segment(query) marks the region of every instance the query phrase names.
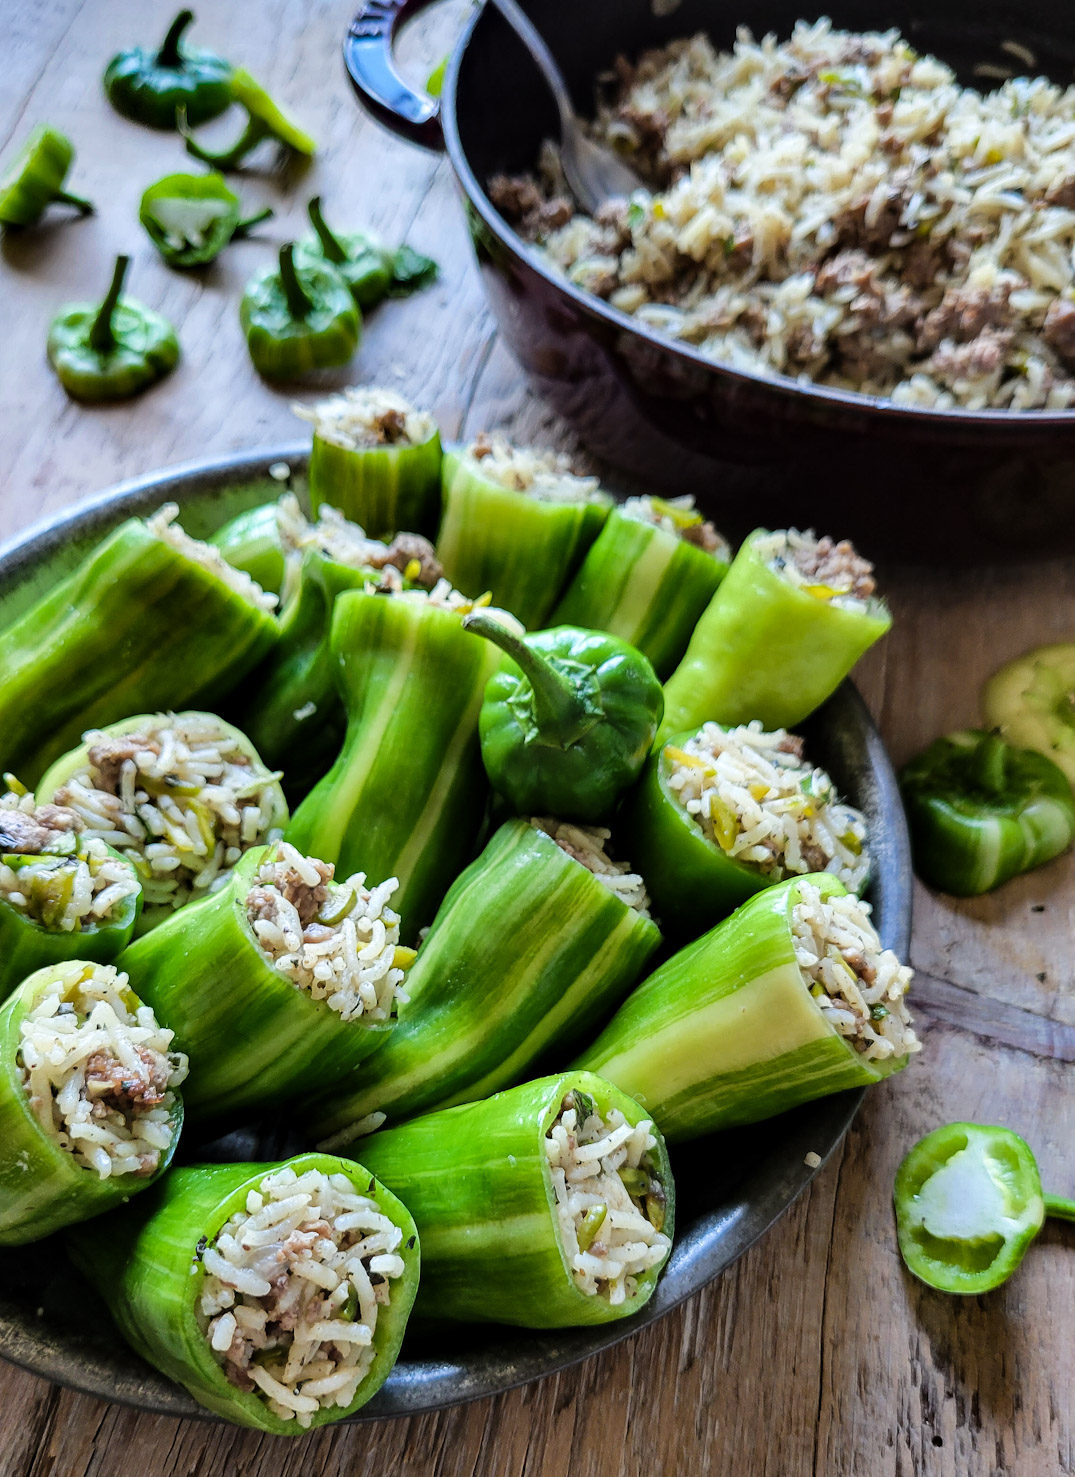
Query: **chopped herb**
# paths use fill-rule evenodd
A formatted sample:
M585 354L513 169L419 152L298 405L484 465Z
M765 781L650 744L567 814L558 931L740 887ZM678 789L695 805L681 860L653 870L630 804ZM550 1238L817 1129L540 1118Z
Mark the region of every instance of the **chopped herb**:
M627 215L627 220L629 227L633 230L644 223L646 216L645 206L640 201L632 200L629 205Z
M870 1019L874 1021L881 1021L889 1016L889 1011L887 1007L880 1003L871 1006L870 1013Z

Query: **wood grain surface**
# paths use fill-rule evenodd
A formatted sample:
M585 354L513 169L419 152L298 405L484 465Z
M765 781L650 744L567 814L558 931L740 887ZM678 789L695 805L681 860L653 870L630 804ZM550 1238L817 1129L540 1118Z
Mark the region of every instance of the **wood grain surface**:
M1075 1363L1075 1247L1070 1227L1046 1230L1009 1286L987 1298L947 1299L912 1282L897 1257L889 1194L899 1158L924 1131L955 1117L1007 1123L1031 1140L1049 1188L1075 1194L1075 1113L1069 1083L1075 1052L1075 859L1069 857L982 900L962 904L918 889L912 957L922 976L917 1009L926 1049L907 1072L873 1092L842 1149L803 1197L734 1269L679 1311L610 1352L550 1380L434 1416L337 1429L290 1442L195 1421L153 1418L61 1390L10 1366L0 1366L0 1477L190 1477L194 1474L380 1474L719 1477L1048 1477L1075 1472L1071 1393ZM250 369L237 320L237 299L247 276L299 230L307 196L322 191L329 221L366 224L437 256L443 271L433 290L370 313L358 361L302 395L358 377L397 386L437 414L448 437L499 425L517 437L570 446L570 438L527 387L487 313L450 172L442 158L399 144L358 112L339 58L352 0L201 0L195 39L247 64L325 145L311 168L259 166L239 177L247 204L271 203L278 216L208 269L184 275L166 270L136 223L138 198L148 181L186 164L179 140L127 124L104 105L99 75L117 48L164 33L172 0L4 0L0 153L45 119L69 133L79 149L70 188L99 202L95 218L70 222L57 210L39 230L4 238L0 263L0 537L129 476L210 453L282 442L301 434L287 394L268 388ZM998 550L997 568L959 574L893 572L894 631L857 676L897 762L942 730L976 721L979 683L1005 657L1075 632L1075 569L1068 563L1011 568ZM61 301L102 295L117 251L133 254L129 290L177 323L185 355L175 375L139 400L104 410L69 403L44 363L46 325ZM460 14L449 8L426 17L404 47L419 78L448 47Z

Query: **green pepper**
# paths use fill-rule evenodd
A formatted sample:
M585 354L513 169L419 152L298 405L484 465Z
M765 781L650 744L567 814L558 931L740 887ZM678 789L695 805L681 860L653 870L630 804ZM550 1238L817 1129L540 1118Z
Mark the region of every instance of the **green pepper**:
M94 207L89 201L64 191L63 185L74 158L74 148L66 136L47 124L36 126L26 143L0 178L0 225L21 227L35 224L51 203L70 205L81 214L93 213Z
M550 836L521 818L502 824L477 860L454 881L406 978L407 1002L401 1006L399 1022L387 1043L347 1082L320 1096L310 1109L318 1134L340 1130L379 1111L392 1121L483 1096L525 1078L535 1061L574 1045L624 997L661 941L657 926L619 898Z
M1069 847L1075 835L1075 796L1066 775L1049 759L1034 750L1014 748L995 734L971 729L939 738L903 769L900 782L912 838L916 871L932 886L958 896L974 896L991 890L1013 877L1051 860Z
M58 987L62 1004L69 1006L80 1000L80 986L102 968L114 978L114 969L82 961L67 961L37 970L21 983L0 1007L0 1245L21 1244L41 1239L61 1227L101 1214L146 1189L168 1166L176 1150L183 1119L182 1100L176 1090L167 1116L168 1141L152 1174L120 1173L101 1175L75 1158L73 1147L63 1147L56 1132L49 1132L39 1120L25 1086L20 1058L23 1021ZM116 989L126 1011L133 1016L143 1004L120 975Z
M295 123L273 100L261 84L245 69L239 68L231 72L228 87L229 101L237 104L246 112L247 121L242 133L230 148L214 151L201 146L189 131L187 125L198 121L179 112L178 126L185 139L187 151L194 157L223 170L238 169L247 156L265 139L272 138L302 156L313 157L317 146L315 140Z
M648 660L627 642L600 632L562 626L519 639L491 617L480 612L464 618L464 627L495 643L509 658L487 684L480 717L482 758L491 784L520 814L551 813L568 820L595 821L603 819L639 775L662 717L662 689Z
M841 591L822 585L811 587L793 582L763 550L771 535L761 528L747 537L694 631L683 659L665 685L665 717L658 741L711 719L731 727L757 718L765 729L794 728L832 694L865 650L888 630L892 619L883 603L873 597L849 607L839 603Z
M431 918L451 882L470 855L484 814L487 791L481 764L477 723L484 687L495 666L496 649L463 630L460 612L434 603L423 594L377 594L349 590L336 597L329 636L339 689L348 717L344 744L334 766L297 808L285 837L303 852L335 863L342 875L364 870L370 876L399 878L400 888L393 903L403 920L402 936L410 942Z
M447 577L457 588L474 597L489 592L494 606L508 609L530 629L544 625L561 592L604 525L612 499L580 478L577 493L547 499L502 483L483 470L484 447L476 445L469 450L444 456L442 471L442 514L436 547Z
M277 1435L297 1435L352 1415L378 1391L395 1363L418 1286L420 1256L416 1226L406 1207L359 1163L324 1154L306 1153L281 1164L207 1164L178 1168L135 1205L69 1235L68 1246L74 1262L103 1296L118 1327L135 1351L168 1377L182 1384L198 1403L229 1421ZM301 1422L274 1414L259 1389L242 1390L226 1376L221 1359L211 1350L199 1306L206 1274L202 1256L234 1214L242 1212L270 1174L288 1168L300 1177L311 1169L329 1175L341 1174L400 1230L404 1274L390 1280L391 1296L378 1307L372 1342L373 1358L352 1400L343 1406L328 1404Z
M209 703L231 689L266 653L279 635L275 618L199 559L168 540L165 529L133 518L112 532L74 570L0 632L0 681L6 700L0 707L0 770L17 773L34 784L51 762L78 744L85 730L103 726L133 712L179 709L190 703Z
M364 309L375 306L385 298L392 281L392 254L371 236L363 232L333 233L326 224L321 209L321 200L318 195L309 201L308 212L315 234L302 240L297 247L301 259L313 259L329 263L343 277L359 306Z
M876 1083L907 1064L906 1054L870 1060L838 1032L811 993L796 957L791 924L792 912L804 882L817 887L823 898L845 896L843 885L825 873L787 880L752 896L728 918L666 961L630 995L594 1044L575 1063L614 1082L647 1108L670 1143L764 1119L812 1099L848 1088Z
M182 46L182 36L195 18L190 10L181 10L170 26L159 49L136 47L119 52L109 63L104 75L104 88L111 105L125 117L157 129L175 129L181 108L192 125L206 122L222 114L232 101L230 86L233 71L229 62L209 51Z
M90 403L129 398L166 376L179 361L179 344L173 327L164 317L132 298L120 297L130 258L119 256L107 296L101 304L77 303L63 307L50 326L47 344L48 359L68 395Z
M430 285L437 277L439 269L436 261L404 243L392 255L392 277L386 293L391 298L405 297Z
M208 538L207 542L219 550L229 565L246 573L265 591L279 595L284 587L287 557L279 526L277 502L270 502L239 513Z
M161 178L144 191L138 218L167 265L178 267L204 265L214 260L229 242L247 235L255 226L273 215L271 207L241 219L240 201L217 172L199 176L176 172Z
M1038 1167L1027 1142L1007 1128L957 1121L934 1130L915 1145L900 1164L895 1180L894 1199L899 1247L908 1269L925 1284L943 1292L978 1295L1000 1286L1015 1270L1048 1216L1075 1222L1075 1201L1043 1194Z
M659 677L666 678L682 657L698 621L728 569L726 545L712 552L687 540L684 535L702 524L701 514L686 523L674 518L676 532L615 507L550 618L550 625L565 624L606 631L631 643L648 657ZM646 504L683 516L682 509L647 498Z
M362 1140L360 1152L372 1171L406 1201L422 1231L423 1265L417 1308L424 1317L546 1328L592 1325L629 1317L647 1302L656 1287L661 1265L645 1270L622 1303L583 1290L571 1274L570 1249L557 1209L545 1139L570 1092L585 1092L602 1115L616 1108L632 1126L647 1118L647 1112L612 1085L587 1073L570 1072L530 1082L487 1099L437 1112ZM660 1188L665 1208L665 1233L671 1238L674 1227L674 1187L665 1144L656 1129L649 1182Z
M1060 643L1032 649L1001 667L987 682L982 693L983 714L989 727L998 729L1003 738L1014 744L1041 752L1061 768L1071 783L1075 786L1075 643Z
M293 242L280 248L278 268L266 268L248 283L240 304L240 320L254 367L266 378L293 378L315 368L340 365L351 359L359 344L361 317L345 282L328 263L295 263Z

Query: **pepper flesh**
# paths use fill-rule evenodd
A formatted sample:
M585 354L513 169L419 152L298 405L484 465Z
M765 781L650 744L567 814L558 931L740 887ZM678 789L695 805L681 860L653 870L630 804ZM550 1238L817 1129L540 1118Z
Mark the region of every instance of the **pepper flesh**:
M1047 1216L1075 1221L1075 1202L1043 1194L1038 1168L1030 1148L1022 1138L1007 1128L957 1121L934 1130L915 1145L901 1163L895 1179L894 1199L899 1247L908 1269L924 1283L941 1291L962 1294L981 1294L1002 1284L1015 1271Z
M232 100L230 85L233 70L228 62L210 51L182 46L182 36L194 19L193 12L183 9L176 16L158 49L135 47L119 52L109 63L104 75L104 88L109 101L118 112L132 120L159 129L175 129L181 108L190 124L207 122L224 112Z
M911 832L916 870L930 885L957 896L973 896L992 890L1011 878L1043 864L1067 849L1075 836L1075 796L1064 773L1047 757L1030 749L1016 749L993 733L969 730L938 739L903 769L900 784Z
M292 242L281 247L278 268L268 268L249 281L240 304L240 320L255 369L267 378L293 378L315 368L335 366L348 362L359 345L361 318L347 285L331 265L308 261L297 265Z
M465 617L464 626L496 644L509 658L487 684L480 717L482 758L492 786L521 814L551 813L561 818L591 822L604 819L623 792L638 778L664 711L662 690L648 659L626 642L604 633L564 626L518 638L489 616L478 613Z
M371 538L389 539L402 530L434 538L440 516L442 447L438 428L423 442L347 447L320 433L315 422L308 473L310 501L314 514L324 503L339 509L347 519L361 526Z
M49 361L68 395L90 403L129 398L158 381L175 367L180 353L174 328L164 317L133 299L120 296L130 258L119 256L107 296L101 304L74 304L63 307L50 326L47 347Z
M94 207L89 201L65 191L63 185L74 158L74 147L64 134L48 125L37 126L0 180L0 225L21 227L35 224L49 205L55 203L71 206L81 214L93 213Z
M274 215L270 207L241 219L240 202L219 173L202 175L179 173L167 175L148 187L142 195L138 218L167 265L183 268L206 264L214 260L229 242L244 236L258 224Z

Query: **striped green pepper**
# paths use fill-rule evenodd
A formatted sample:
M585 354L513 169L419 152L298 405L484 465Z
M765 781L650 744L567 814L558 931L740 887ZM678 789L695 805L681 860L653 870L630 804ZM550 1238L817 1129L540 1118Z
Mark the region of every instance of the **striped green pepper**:
M320 430L315 420L309 467L310 501L315 514L324 503L336 508L373 538L386 539L401 531L415 532L432 538L436 535L441 503L441 473L442 451L439 431L435 427L428 439L412 444L405 442L372 446L347 446L332 438L328 430Z
M220 550L227 563L248 574L264 590L279 595L284 586L287 555L280 532L277 514L278 502L269 502L242 512L230 520L206 541Z
M633 992L592 1046L582 1053L575 1065L605 1076L643 1104L671 1143L764 1119L804 1102L841 1090L876 1083L906 1064L905 1056L869 1061L837 1032L810 993L795 955L790 918L804 880L816 886L824 898L844 895L847 889L825 873L790 879L755 895L722 923L673 956Z
M629 642L647 656L662 680L670 674L685 652L693 630L729 567L721 551L713 553L686 540L681 534L628 515L615 507L548 621L550 625L570 625L606 631Z
M489 592L493 605L510 610L530 630L544 625L562 590L602 528L609 513L611 498L600 492L581 494L579 500L546 500L504 486L481 473L481 463L471 456L451 453L444 457L442 479L443 508L436 548L447 576L457 588L474 597Z
M267 1108L330 1085L346 1076L373 1050L382 1046L393 1023L367 1024L361 1017L351 1022L280 974L258 944L247 911L247 898L259 868L275 848L258 846L245 854L223 888L181 909L127 949L118 962L143 998L172 1030L192 1064L183 1092L188 1114L201 1120L231 1118L246 1110ZM341 897L341 884L329 884L329 900Z
M407 999L392 1037L361 1070L354 1081L323 1095L310 1109L319 1133L339 1130L378 1111L393 1121L433 1108L476 1099L520 1080L544 1053L577 1043L625 995L661 942L657 926L614 895L596 876L529 821L515 818L500 827L477 860L453 883L407 977Z
M620 1303L582 1291L572 1277L568 1250L558 1218L545 1138L569 1092L585 1094L601 1114L617 1108L632 1126L647 1117L640 1107L612 1085L589 1073L569 1072L527 1083L483 1100L434 1113L362 1140L363 1161L409 1205L422 1237L423 1267L417 1310L426 1317L542 1328L600 1324L631 1316L653 1295L660 1267L642 1273L633 1294ZM656 1132L647 1179L660 1190L663 1232L671 1239L674 1227L674 1187L663 1138Z
M332 768L297 808L285 837L300 850L336 864L341 875L363 870L370 877L400 879L394 906L403 918L403 937L410 942L430 919L450 883L470 855L484 815L487 792L478 739L478 720L485 684L498 662L497 648L462 629L462 612L434 604L423 594L388 594L348 591L336 598L329 640L348 723L342 750Z
M54 587L0 633L0 683L6 696L0 714L0 767L33 785L52 761L78 743L83 732L135 713L210 702L233 688L273 645L279 632L276 618L226 583L217 573L155 534L142 520L129 520L108 536L65 581Z
M374 1358L351 1404L318 1410L305 1425L274 1415L257 1389L244 1391L229 1380L209 1344L198 1307L206 1275L202 1256L232 1216L242 1211L267 1175L286 1166L262 1163L195 1165L174 1170L155 1190L136 1205L70 1235L67 1241L75 1263L103 1296L123 1336L140 1356L188 1390L197 1402L228 1421L278 1435L298 1435L354 1414L378 1391L396 1361L418 1285L420 1257L416 1227L406 1207L361 1165L331 1155L308 1153L286 1162L299 1176L310 1169L346 1176L360 1195L369 1197L402 1232L403 1275L393 1281L391 1299L379 1309L373 1337Z

